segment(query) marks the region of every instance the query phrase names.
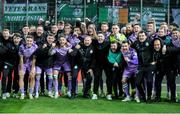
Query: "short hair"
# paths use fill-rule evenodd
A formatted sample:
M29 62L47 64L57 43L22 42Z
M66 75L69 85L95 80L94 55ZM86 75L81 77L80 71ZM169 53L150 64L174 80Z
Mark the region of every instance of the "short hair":
M65 23L64 27L65 26L70 26L72 29L72 25L69 23Z
M150 20L152 21L148 21L147 24L154 24L154 21Z
M53 26L57 26L54 22L53 24L52 22L51 27Z
M144 33L147 37L147 33L146 32L142 30L142 32L141 30L138 34L139 37L139 33L140 34Z
M115 39L115 41L110 42L110 44L118 44L118 43Z
M55 34L51 33L49 33L48 36L55 36Z
M29 38L30 38L34 40L34 36L32 35L27 35L26 39Z
M14 33L13 38L16 37L21 37L20 33Z
M137 25L140 26L140 24L139 23L135 23L133 26L133 27Z
M180 31L176 28L175 27L172 31L172 32L175 31Z
M121 42L123 43L122 44L126 43L131 44L126 40Z
M25 24L24 26L23 24L23 29L25 27L29 27L29 26Z
M9 32L9 29L3 29L3 32L7 32L5 31Z
M103 24L109 26L109 23L104 21L104 22L101 23L102 26Z
M133 27L133 24L131 23L127 23L126 26L131 25L129 26Z
M58 24L64 24L64 21L60 20L59 22L58 20Z

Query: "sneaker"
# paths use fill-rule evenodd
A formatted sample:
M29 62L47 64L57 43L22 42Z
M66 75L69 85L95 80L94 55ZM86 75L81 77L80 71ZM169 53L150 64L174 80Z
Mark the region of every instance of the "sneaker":
M53 98L53 96L52 92L48 92L48 96L52 98Z
M151 98L154 99L156 98L156 94L155 91L152 91L152 95Z
M40 98L39 97L39 93L36 93L35 96L36 99Z
M93 94L92 99L93 100L99 99L98 98L96 94L95 94Z
M10 97L10 93L7 92L6 95L7 99L8 98Z
M126 98L121 101L126 102L131 101L131 97L130 96L126 96L128 97L124 97Z
M24 94L21 94L20 97L21 100L23 100L25 96Z
M108 100L112 100L112 95L110 94L106 96L107 101Z
M71 92L69 91L68 90L67 95L70 99L71 97Z
M29 94L29 99L33 99L33 95L31 94Z
M58 93L55 93L54 97L56 100L59 96Z
M5 100L6 100L6 93L3 93L2 95L2 99Z
M139 97L135 97L135 101L138 103L140 103L140 101Z

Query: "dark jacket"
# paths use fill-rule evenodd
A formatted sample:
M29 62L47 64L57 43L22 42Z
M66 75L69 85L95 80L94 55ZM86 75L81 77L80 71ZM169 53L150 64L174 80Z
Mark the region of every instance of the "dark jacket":
M153 49L152 48L151 41L148 39L147 39L143 42L138 41L140 40L135 41L132 45L132 49L133 47L137 52L138 57L139 65L145 67L151 65L152 59L152 55Z
M2 36L0 39L0 63L2 63L8 58L9 58L8 52L8 48L10 48L10 46L12 43L11 39L10 38L7 40L5 40Z
M110 46L110 43L108 42L104 42L101 44L97 42L99 41L95 40L93 41L93 45L95 48L95 56L96 62L95 66L98 67L106 67L108 63L108 59L107 58Z
M45 43L47 35L44 33L40 36L37 36L37 34L34 35L35 40L34 38L35 43L39 46L41 46Z
M45 68L51 68L53 65L54 56L49 54L49 51L51 47L52 46L47 44L47 46L48 47L44 48L41 46L37 49L35 53L36 59L36 66L42 67Z
M176 70L176 59L178 53L179 55L180 51L180 48L176 48L171 46L167 46L167 50L165 54L162 53L162 48L164 44L163 40L162 39L158 39L161 43L161 49L158 51L157 51L153 49L153 61L156 62L155 67L156 65L156 70L162 72L168 72L174 70ZM158 40L156 39L152 42L153 44L155 40Z
M4 54L5 56L4 60L5 64L9 64L13 66L18 66L19 62L19 46L21 45L15 45L15 44L11 42L7 44L7 48L8 48L7 52Z
M95 62L95 57L94 48L92 44L89 46L81 45L81 47L78 51L78 55L80 63L80 67L85 70L92 69L94 68Z

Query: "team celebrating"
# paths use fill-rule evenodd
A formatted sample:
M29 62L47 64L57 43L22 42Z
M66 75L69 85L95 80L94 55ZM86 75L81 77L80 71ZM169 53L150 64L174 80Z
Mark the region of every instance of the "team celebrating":
M10 34L10 29L3 29L2 33L0 33L0 68L2 79L2 99L6 99L12 96L19 99L25 99L26 97L30 99L37 99L41 96L45 95L51 98L58 98L65 95L70 99L74 99L78 97L79 93L78 85L82 85L82 97L95 100L101 97L106 97L107 100L110 100L122 98L122 102L126 102L134 100L138 103L143 102L161 102L162 82L164 78L167 80L167 97L170 102L178 102L176 87L176 79L180 72L180 34L178 26L174 23L169 25L165 22L161 23L157 30L155 21L153 19L148 21L145 27L141 28L140 24L136 22L129 23L120 29L119 24L114 24L111 26L106 22L102 22L98 30L94 23L89 20L85 22L79 21L78 19L74 25L60 21L56 24L52 24L48 21L39 20L37 26L28 26L26 25L17 33ZM78 77L80 73L82 83L78 83ZM63 90L63 83L65 85L65 93ZM106 88L104 88L104 75Z

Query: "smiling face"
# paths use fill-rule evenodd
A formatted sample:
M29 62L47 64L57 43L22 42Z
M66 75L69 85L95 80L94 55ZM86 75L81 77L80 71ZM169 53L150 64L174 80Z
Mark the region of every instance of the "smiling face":
M57 25L52 25L51 28L51 32L54 34L56 34L58 30L58 29Z
M98 42L99 43L103 43L105 40L105 36L101 33L98 34L98 40L97 38Z
M6 40L8 40L10 36L10 34L8 29L4 29L6 30L3 30L3 38Z
M134 25L133 30L135 33L139 33L141 31L141 27L138 25Z
M160 40L155 40L153 45L155 50L156 51L160 51L161 48L161 44Z
M64 29L64 33L67 35L71 33L71 29L72 30L70 25L65 25Z
M129 51L130 45L126 42L127 43L122 43L121 51L125 53Z
M21 38L16 36L14 36L13 39L13 41L15 45L19 45L19 44L21 40Z
M115 41L114 43L111 43L111 48L112 52L116 52L118 47L118 45Z
M144 33L139 33L138 36L140 42L144 42L147 38L146 34L143 32Z
M101 30L103 33L107 32L107 31L109 28L107 24L102 24L101 26Z
M59 43L61 47L64 47L66 45L67 41L65 37L61 36L59 39Z
M32 45L34 41L33 37L27 37L26 40L26 46L30 48Z
M48 44L52 44L55 40L54 36L53 35L49 35L47 38L47 40Z
M165 32L166 31L162 28L158 30L158 36L162 37L166 35Z
M36 34L37 32L37 36L41 36L42 35L44 31L42 26L38 26L40 27L37 27Z
M92 40L90 36L86 36L84 40L84 44L85 46L89 46L92 42Z
M149 23L149 25L148 23L146 27L147 31L148 32L153 32L154 27L153 23Z
M180 32L177 30L173 30L172 33L172 37L173 39L177 39L180 38Z
M25 28L24 26L22 30L24 35L28 35L29 31L29 27L27 26L25 26Z

